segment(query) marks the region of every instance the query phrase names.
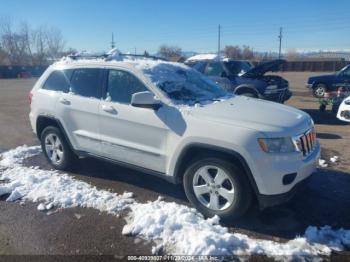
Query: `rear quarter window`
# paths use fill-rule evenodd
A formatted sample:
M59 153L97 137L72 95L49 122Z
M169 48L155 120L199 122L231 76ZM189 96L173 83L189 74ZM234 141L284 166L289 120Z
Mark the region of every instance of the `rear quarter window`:
M70 80L71 70L56 70L51 73L47 79L42 87L42 89L48 90L65 92L69 92L70 84Z

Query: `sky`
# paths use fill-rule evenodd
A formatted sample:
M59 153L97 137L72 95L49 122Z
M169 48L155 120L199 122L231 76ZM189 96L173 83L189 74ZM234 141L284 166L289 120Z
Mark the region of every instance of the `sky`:
M156 53L160 45L165 44L181 47L183 51L208 52L215 52L218 47L218 25L221 25L221 46L230 45L248 45L256 51L267 51L278 52L278 38L279 28L283 26L282 50L287 51L296 49L301 51L318 50L350 50L350 1L332 0L248 0L244 1L228 0L209 1L205 0L69 0L0 0L0 17L10 18L15 26L24 21L34 28L43 25L60 29L66 42L66 47L71 47L78 50L97 51L105 51L110 49L111 35L113 31L117 48L123 52L142 53L146 50L151 53Z

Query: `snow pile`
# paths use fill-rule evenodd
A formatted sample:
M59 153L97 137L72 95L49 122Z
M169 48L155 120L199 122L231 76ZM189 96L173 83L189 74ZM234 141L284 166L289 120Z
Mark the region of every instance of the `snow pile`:
M127 225L123 228L123 234L130 235L137 235L149 240L153 240L159 243L152 251L155 253L164 248L172 254L185 255L235 255L239 256L243 255L262 254L281 260L290 260L303 257L307 258L314 257L321 255L330 255L332 249L337 250L341 250L350 245L350 230L333 230L328 226L318 229L314 227L307 228L304 237L298 237L285 243L281 243L265 240L259 240L251 238L246 235L238 233L229 233L228 229L218 224L218 218L204 219L202 215L195 210L175 203L169 203L159 200L153 202L149 202L144 204L136 203L131 206L132 212Z
M5 167L13 167L22 164L23 160L30 157L38 154L42 151L40 146L36 146L28 147L27 145L23 145L9 151L5 152L0 155L0 166Z
M337 162L339 159L339 157L338 156L334 156L330 158L330 161L333 163Z
M330 255L332 250L342 250L350 246L350 230L333 230L328 226L319 228L313 227L308 227L303 237L298 237L285 243L280 243L272 241L255 239L241 233L230 233L227 228L220 225L218 217L206 219L194 209L183 205L163 201L159 198L156 202L138 203L132 199L132 193L125 193L121 195L104 190L100 190L84 182L77 180L66 174L60 174L55 171L47 171L32 167L25 167L21 165L24 158L40 153L40 148L23 146L2 154L0 165L5 169L0 172L0 195L10 194L6 201L14 201L20 198L34 202L39 202L37 209L41 211L49 210L55 207L65 208L76 207L83 207L92 208L115 215L121 210L127 208L131 209L126 226L123 229L123 234L140 236L147 240L154 240L157 244L151 251L156 254L162 249L169 254L200 255L242 255L263 254L278 260L290 260L303 258L314 259L321 255Z
M319 166L323 168L324 168L328 167L328 163L327 165L326 160L322 159L319 159Z
M36 167L24 167L20 165L24 158L34 155L40 152L40 147L29 147L23 146L7 152L2 155L2 159L0 165L7 167L0 175L0 179L6 181L0 185L0 195L10 194L5 201L14 201L21 198L25 200L29 200L35 202L41 202L37 209L42 210L50 210L53 206L62 208L81 207L93 208L110 213L114 214L124 209L133 203L132 193L125 193L121 195L103 190L99 190L85 182L77 180L66 174L61 174L56 171L51 171L41 170Z

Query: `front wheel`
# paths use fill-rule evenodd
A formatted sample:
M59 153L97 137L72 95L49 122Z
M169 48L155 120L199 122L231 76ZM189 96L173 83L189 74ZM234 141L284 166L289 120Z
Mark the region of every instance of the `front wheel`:
M196 207L204 216L209 217L217 215L224 221L230 221L239 218L247 211L251 204L252 200L252 191L244 172L235 165L230 162L214 157L205 157L194 161L185 172L184 179L184 187L187 197L194 207Z
M319 84L313 89L313 93L315 97L319 98L323 98L326 92L326 86L323 84Z

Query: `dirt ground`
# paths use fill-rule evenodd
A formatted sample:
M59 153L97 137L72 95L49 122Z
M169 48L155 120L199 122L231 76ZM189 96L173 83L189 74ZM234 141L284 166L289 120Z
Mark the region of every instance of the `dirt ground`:
M329 225L336 228L350 228L350 140L349 125L339 121L330 113L321 113L317 110L318 106L317 99L313 98L305 86L308 77L319 73L294 73L281 73L289 81L294 95L287 104L305 110L313 117L322 147L322 157L329 163L329 157L336 155L340 157L339 163L330 164L329 168L319 170L302 191L288 204L263 211L252 210L244 220L228 226L230 231L240 232L260 238L284 241L303 234L308 225L318 226ZM95 210L80 208L65 209L49 216L42 212L38 212L35 204L29 203L23 206L16 203L9 203L0 198L0 254L48 254L69 255L86 254L90 255L111 254L120 256L140 254L146 255L151 253L151 244L132 237L122 236L121 231L125 223L125 219L99 213ZM126 191L134 193L136 201L143 202L157 199L159 195L163 196L166 200L188 205L182 188L168 183L158 178L145 174L96 160L86 159L81 161L71 175L102 189L109 189L118 193ZM24 144L32 145L39 143L29 127L27 95L36 79L0 80L0 152ZM41 154L26 161L26 165L36 165L43 169L51 169ZM339 253L334 253L332 258L339 258ZM340 255L350 255L343 251ZM77 219L76 213L82 218Z

